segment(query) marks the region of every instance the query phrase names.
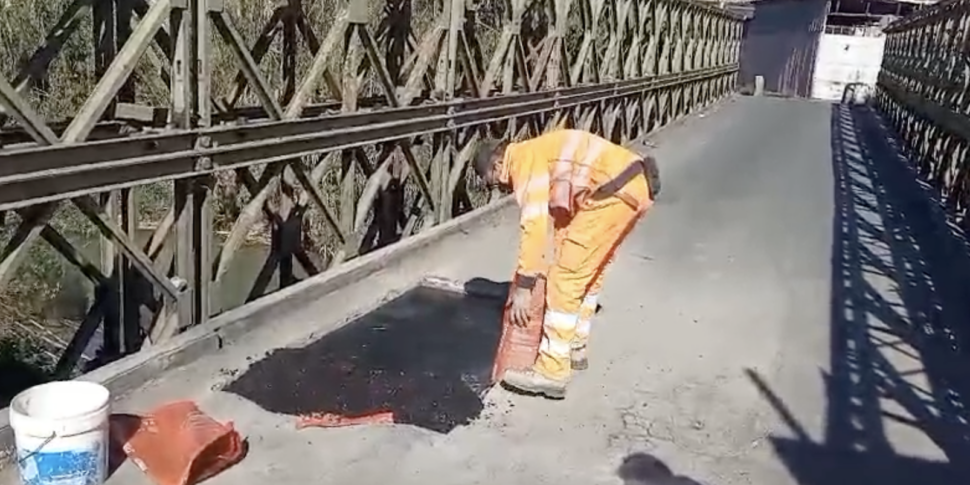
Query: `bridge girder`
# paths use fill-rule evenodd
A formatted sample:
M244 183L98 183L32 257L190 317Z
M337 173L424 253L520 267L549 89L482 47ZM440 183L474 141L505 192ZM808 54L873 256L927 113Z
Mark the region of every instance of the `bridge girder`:
M970 1L956 0L922 9L889 25L885 30L887 35L884 56L876 90L878 106L888 121L906 144L905 148L916 161L919 174L929 180L942 195L945 205L960 221L964 220L970 199L967 157L970 146L970 123L967 118L970 107L970 80L966 52L970 39Z
M0 107L13 124L0 129L0 213L8 212L9 237L0 255L0 286L10 281L33 243L41 238L85 274L95 288L96 301L58 359L57 374L72 374L91 337L102 325L107 360L153 345L228 308L214 298L246 241L265 234L271 249L247 299L264 295L275 273L281 287L294 283L299 272L307 277L486 204L489 197L466 173L465 167L482 135L528 138L556 126L582 127L624 144L734 91L742 26L741 17L705 3L680 0L511 0L501 5L494 2L388 0L380 5L352 0L335 12L323 11L308 0L277 1L252 43L245 37L237 4L220 0L73 0L11 82L0 79ZM95 24L94 84L71 115L58 120L38 114L36 86L87 14ZM100 261L92 261L53 223L64 206L76 207L102 240ZM144 199L165 186L163 203L151 210ZM235 72L220 72L219 59L234 59ZM152 90L166 93L154 106L143 101ZM146 242L137 237L147 226L153 231Z

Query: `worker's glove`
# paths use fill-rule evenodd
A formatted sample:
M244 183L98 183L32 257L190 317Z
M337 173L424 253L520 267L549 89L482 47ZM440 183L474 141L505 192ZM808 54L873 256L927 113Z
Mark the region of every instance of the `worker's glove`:
M532 289L526 288L516 286L513 290L511 299L510 312L510 319L513 324L522 327L528 326L529 321L529 316L531 305Z

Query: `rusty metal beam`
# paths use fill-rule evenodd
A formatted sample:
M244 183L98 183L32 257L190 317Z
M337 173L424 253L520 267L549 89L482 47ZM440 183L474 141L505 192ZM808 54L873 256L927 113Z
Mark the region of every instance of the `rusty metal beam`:
M164 180L192 177L226 169L242 167L331 150L363 146L381 142L439 132L512 118L555 111L732 74L737 70L736 64L694 72L530 94L418 107L311 120L284 122L226 130L218 129L117 141L96 142L82 147L59 146L6 153L0 152L0 211L46 201L66 199L79 195ZM194 141L205 137L217 142L212 148L198 148ZM196 163L207 156L211 166Z
M0 84L0 104L20 128L0 131L0 214L13 209L24 219L19 231L0 255L0 280L8 278L30 240L44 238L95 281L110 280L120 290L104 290L64 356L58 372L70 370L99 319L121 311L129 321L142 309L151 309L148 341L138 342L139 328L124 327L125 351L155 344L223 309L210 307L209 286L218 285L253 228L265 227L272 240L270 253L249 297L262 296L276 273L281 287L296 281L294 263L299 262L310 275L484 204L488 196L468 182L467 166L482 135L528 138L552 127L585 127L621 144L707 105L735 89L741 18L716 7L684 0L511 0L503 13L482 13L465 0L420 7L409 0L388 0L378 19L362 0L340 5L326 31L313 32L328 23L309 17L302 0L280 0L257 39L247 39L234 7L219 0L124 0L140 20L129 32L120 25L128 15L108 12L122 0L99 0L97 84L78 111L57 123L39 117L19 94L22 82ZM46 225L60 201L68 200L79 207L110 245L100 272ZM138 186L165 181L175 183L175 196L150 241L136 247ZM223 244L212 244L214 179L234 198L246 191L240 207L219 215L229 234ZM230 47L239 67L224 78L209 56L210 28ZM86 2L79 0L30 66L46 65ZM485 45L478 33L482 14L494 15L501 35L497 46ZM169 91L160 106L135 105L132 93L157 89L160 79ZM162 308L127 291L147 279L166 301ZM139 88L131 73L142 58L163 74ZM213 75L228 85L228 99L216 103L209 95ZM261 106L235 107L249 89ZM311 58L307 72L298 78L296 58ZM411 11L432 21L419 33ZM268 48L278 32L284 41L279 55ZM578 46L564 42L573 31L580 36ZM279 61L275 67L263 66L270 57ZM92 141L93 133L114 139ZM214 177L231 169L232 177Z
M966 77L967 67L966 54L970 41L970 0L953 0L918 10L888 26L882 67L876 89L876 102L884 117L905 143L904 148L915 161L919 174L927 179L942 195L946 206L957 219L966 222L967 211L970 207L970 192L966 183L970 176L970 164L967 159L970 142L970 79Z

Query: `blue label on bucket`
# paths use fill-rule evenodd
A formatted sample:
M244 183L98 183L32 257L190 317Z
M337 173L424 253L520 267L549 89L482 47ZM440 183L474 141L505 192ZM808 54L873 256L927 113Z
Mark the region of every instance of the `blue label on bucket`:
M96 448L89 451L72 451L37 453L32 455L26 450L19 450L20 460L20 474L24 485L101 485L105 478L105 461L100 450Z

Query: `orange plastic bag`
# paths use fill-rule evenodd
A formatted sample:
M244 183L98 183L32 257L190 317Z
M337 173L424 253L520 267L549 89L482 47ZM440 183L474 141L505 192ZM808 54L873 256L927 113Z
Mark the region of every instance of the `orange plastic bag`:
M394 424L394 414L390 411L378 411L362 415L350 416L346 416L334 413L316 413L299 417L297 423L297 429L309 427L319 427L330 428L369 424Z
M162 406L133 423L129 420L113 422L112 437L124 436L127 440L122 444L125 454L158 485L193 485L213 476L241 460L245 454L245 443L231 423L221 424L204 413L192 401L179 401ZM135 426L135 431L117 429L121 426Z
M512 298L507 299L504 313L502 333L495 359L491 378L493 384L502 378L506 370L511 369L521 370L531 368L535 362L538 352L542 334L542 326L546 303L546 279L544 275L540 275L537 279L532 291L531 306L528 325L524 328L513 324L508 316ZM514 280L511 289L515 288Z

